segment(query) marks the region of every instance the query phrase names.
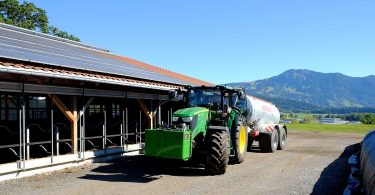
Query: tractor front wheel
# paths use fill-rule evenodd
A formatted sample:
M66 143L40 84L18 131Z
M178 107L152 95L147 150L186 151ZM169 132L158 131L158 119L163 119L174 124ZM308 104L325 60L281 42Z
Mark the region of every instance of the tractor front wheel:
M231 156L230 161L231 164L238 164L243 162L244 161L247 150L248 142L248 135L247 131L246 126L243 125L241 120L237 114L232 124L231 133L231 137L232 145L234 152L234 156Z
M205 169L206 173L210 175L217 175L224 174L226 170L228 164L230 152L229 136L227 132L226 131L218 130L212 130L207 132L207 159Z

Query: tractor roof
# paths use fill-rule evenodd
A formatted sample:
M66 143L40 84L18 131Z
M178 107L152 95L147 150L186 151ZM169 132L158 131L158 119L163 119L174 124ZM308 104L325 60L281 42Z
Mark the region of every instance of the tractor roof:
M229 86L220 85L212 86L207 86L204 85L200 86L190 86L184 87L188 90L189 89L216 89L221 90L236 91L236 92L239 91L244 91L244 89L242 88L236 88Z

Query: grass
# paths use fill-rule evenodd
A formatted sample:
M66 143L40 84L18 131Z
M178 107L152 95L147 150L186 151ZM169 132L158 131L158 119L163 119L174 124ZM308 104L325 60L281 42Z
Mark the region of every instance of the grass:
M334 124L305 124L302 123L298 124L286 124L287 128L291 130L313 131L320 132L328 132L345 133L349 133L366 134L370 131L375 129L375 125L354 124L338 124L340 125Z

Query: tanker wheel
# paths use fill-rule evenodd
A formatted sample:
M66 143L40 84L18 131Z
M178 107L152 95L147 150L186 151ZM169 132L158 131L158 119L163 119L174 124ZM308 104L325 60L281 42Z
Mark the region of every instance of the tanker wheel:
M286 149L285 148L287 143L286 138L287 137L286 132L284 128L281 128L280 131L278 138L278 145L277 149L280 150Z
M206 173L210 175L217 175L224 174L226 170L228 164L230 152L229 136L227 132L225 131L212 130L207 132L207 156L205 168Z
M231 137L232 145L234 152L234 156L231 156L230 161L231 164L238 164L243 162L244 161L247 150L248 135L246 127L242 125L242 122L238 115L236 115L233 121L231 131Z
M278 136L278 132L275 128L272 133L273 134L267 134L263 133L260 135L259 142L259 146L262 152L272 153L276 151L278 146L278 140L279 140Z

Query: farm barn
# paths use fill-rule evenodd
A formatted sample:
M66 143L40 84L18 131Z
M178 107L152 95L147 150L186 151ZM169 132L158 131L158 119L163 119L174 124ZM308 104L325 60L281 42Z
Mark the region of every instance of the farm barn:
M99 157L133 154L138 152L142 147L145 129L154 127L162 123L171 123L171 117L173 110L180 108L178 102L168 101L168 91L188 85L212 85L206 82L125 57L112 54L107 50L15 27L0 23L0 157L0 179L31 174L44 169L68 166Z

